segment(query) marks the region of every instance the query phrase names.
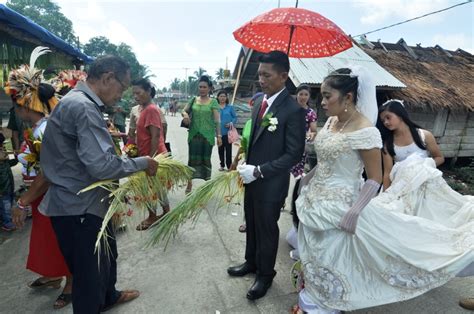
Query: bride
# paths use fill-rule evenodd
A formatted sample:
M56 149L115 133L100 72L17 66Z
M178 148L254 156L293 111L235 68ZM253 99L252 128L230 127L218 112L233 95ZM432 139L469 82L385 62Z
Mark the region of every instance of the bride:
M331 73L324 81L321 88L323 98L322 105L330 118L315 140L318 162L318 166L301 181L302 190L296 204L299 218L298 241L303 269L304 287L299 294L299 310L311 313L337 313L341 310L350 311L410 299L444 284L474 261L474 197L459 195L448 187L431 158L412 157L394 166L391 177L392 185L388 190L376 197L382 178L381 154L382 142L379 131L373 126L377 117L375 89L362 70L344 68ZM365 168L367 181L362 181L362 173Z

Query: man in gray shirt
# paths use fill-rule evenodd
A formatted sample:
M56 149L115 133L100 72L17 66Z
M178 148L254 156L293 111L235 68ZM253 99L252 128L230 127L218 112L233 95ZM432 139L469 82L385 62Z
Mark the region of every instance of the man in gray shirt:
M103 244L111 249L94 252L94 246L104 217L109 205L107 198L108 192L100 188L78 195L80 190L100 180L122 178L144 169L148 175L155 175L158 163L151 158L145 157L124 160L115 154L113 141L108 131L102 113L106 106L112 106L119 100L130 83L130 67L122 58L107 56L98 59L90 66L87 81L78 83L76 88L63 97L49 118L41 148L41 165L44 176L50 184L40 208L43 214L50 217L62 252L73 277L72 299L74 313L98 313L113 306L133 299L139 296L139 292L135 290L119 291L115 290L117 249L113 229L109 228L109 236Z

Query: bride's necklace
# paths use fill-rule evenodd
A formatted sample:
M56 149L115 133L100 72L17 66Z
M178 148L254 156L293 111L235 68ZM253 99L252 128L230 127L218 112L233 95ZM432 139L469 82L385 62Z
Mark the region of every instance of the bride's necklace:
M342 126L338 131L340 134L349 122L350 122L357 111L358 110L354 110L354 111L351 115L345 122Z

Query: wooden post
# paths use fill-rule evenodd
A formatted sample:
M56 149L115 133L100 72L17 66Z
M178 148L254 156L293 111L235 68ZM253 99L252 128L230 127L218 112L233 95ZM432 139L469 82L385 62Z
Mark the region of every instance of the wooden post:
M236 97L237 90L239 85L241 72L244 60L244 56L242 56L240 60L237 76L237 79L234 88L233 97L232 95L232 100L231 104L233 105Z

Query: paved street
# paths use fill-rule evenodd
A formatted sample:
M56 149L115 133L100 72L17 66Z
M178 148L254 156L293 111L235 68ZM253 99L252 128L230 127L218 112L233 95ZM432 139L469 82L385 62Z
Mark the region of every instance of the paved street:
M146 232L139 233L132 228L118 235L119 254L118 288L135 288L141 291L141 297L133 302L114 309L110 313L285 313L297 302L297 295L290 282L289 270L293 262L289 257L289 247L284 238L291 225L291 219L288 209L282 213L280 221L280 245L276 268L278 272L273 285L266 297L255 302L248 301L245 296L247 290L253 282L253 277L231 278L226 273L226 267L242 262L244 253L245 235L238 232L238 227L242 222L242 209L235 205L228 208L220 208L217 213L210 207L206 210L195 225L189 224L182 228L179 237L169 245L165 252L162 247L145 249L143 245L148 236ZM0 284L0 313L72 313L71 305L60 311L55 311L51 308L60 290L47 289L42 291L34 291L27 287L27 283L35 279L36 275L26 270L25 265L27 256L31 220L23 230L12 233L0 232L0 272L2 280ZM413 300L354 312L355 313L471 313L460 308L457 304L459 297L474 296L474 277L468 278L457 278L445 285ZM180 117L168 117L169 131L168 136L175 158L185 162L187 158L186 130L179 127ZM184 195L184 190L170 195L171 205L176 204ZM213 150L213 170L217 173L218 163L217 148ZM15 169L18 178L19 172L18 165Z

